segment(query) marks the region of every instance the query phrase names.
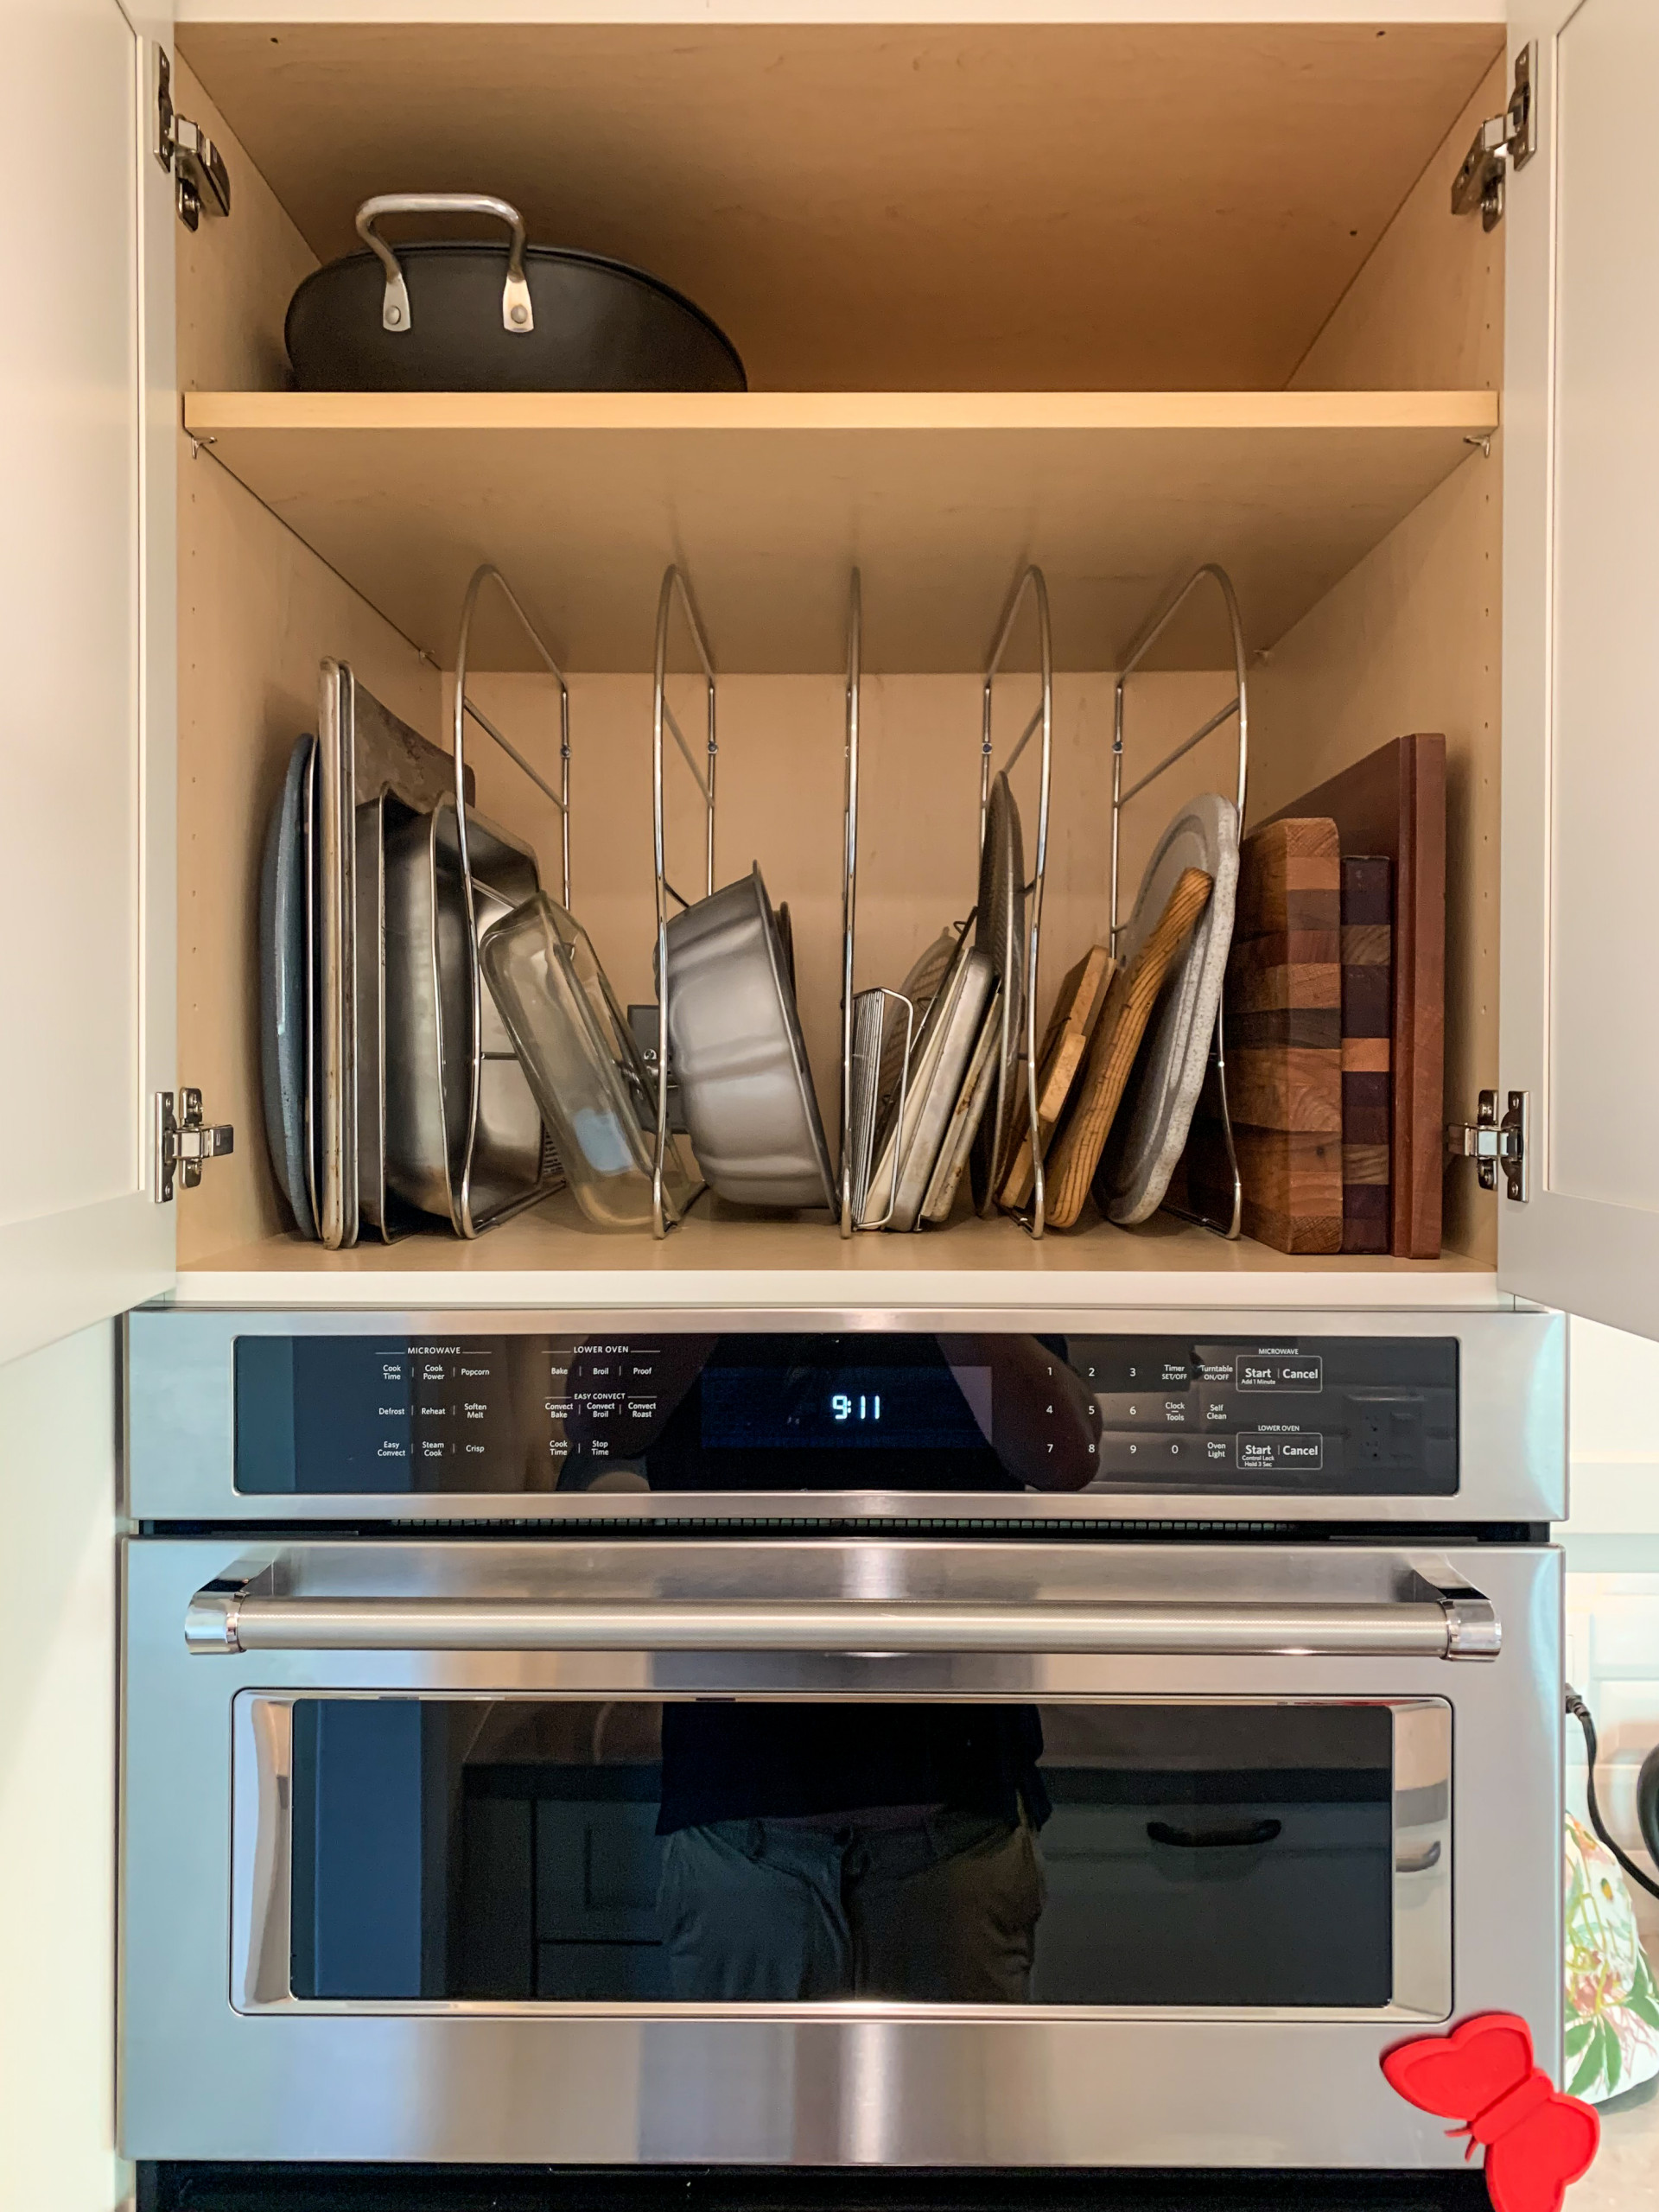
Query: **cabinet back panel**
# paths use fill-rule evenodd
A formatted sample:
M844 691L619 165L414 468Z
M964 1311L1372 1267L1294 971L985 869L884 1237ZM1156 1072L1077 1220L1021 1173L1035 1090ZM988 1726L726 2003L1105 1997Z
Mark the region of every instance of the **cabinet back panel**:
M521 207L533 238L632 260L688 293L729 332L757 389L1273 388L1285 384L1503 44L1498 25L606 25L200 23L180 26L180 43L319 257L353 249L352 213L365 196L395 188L490 190Z

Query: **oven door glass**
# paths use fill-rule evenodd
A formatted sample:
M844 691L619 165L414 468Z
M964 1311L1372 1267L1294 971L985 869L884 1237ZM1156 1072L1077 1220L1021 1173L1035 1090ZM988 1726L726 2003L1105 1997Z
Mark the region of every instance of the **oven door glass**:
M365 2005L805 2006L861 2000L905 2006L1169 2007L1444 2017L1450 2002L1450 1712L1443 1701L1010 1702L464 1698L245 1693L237 1702L237 2004Z

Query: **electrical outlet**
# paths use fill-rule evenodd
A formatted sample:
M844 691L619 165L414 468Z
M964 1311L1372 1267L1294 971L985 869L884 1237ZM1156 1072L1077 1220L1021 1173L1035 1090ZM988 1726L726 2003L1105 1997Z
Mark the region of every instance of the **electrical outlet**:
M1424 1452L1424 1416L1421 1399L1394 1395L1367 1396L1356 1395L1357 1427L1352 1441L1358 1466L1380 1471L1397 1471L1413 1469L1421 1465Z

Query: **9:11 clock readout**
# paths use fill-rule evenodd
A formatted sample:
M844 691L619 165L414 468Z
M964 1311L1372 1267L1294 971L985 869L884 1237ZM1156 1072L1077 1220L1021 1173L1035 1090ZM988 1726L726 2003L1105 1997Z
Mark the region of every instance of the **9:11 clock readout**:
M701 1440L704 1447L769 1450L809 1448L899 1450L985 1449L989 1425L990 1374L988 1368L947 1366L826 1368L809 1364L763 1367L709 1364L701 1377Z
M855 1414L854 1399L849 1395L838 1392L831 1395L830 1408L833 1419L837 1422L846 1422L856 1419L860 1423L867 1420L878 1422L881 1420L881 1400L879 1393L868 1396L861 1393L857 1396Z

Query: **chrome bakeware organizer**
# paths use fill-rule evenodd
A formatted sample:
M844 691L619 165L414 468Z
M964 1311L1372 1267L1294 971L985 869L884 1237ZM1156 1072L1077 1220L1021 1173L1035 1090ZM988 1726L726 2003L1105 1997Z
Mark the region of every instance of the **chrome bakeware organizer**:
M1109 887L1111 949L1116 955L1122 930L1119 858L1122 810L1205 740L1233 721L1236 728L1236 806L1242 836L1248 789L1248 681L1243 627L1235 591L1227 572L1217 563L1205 563L1196 570L1143 630L1126 656L1115 686L1113 735ZM1126 790L1122 786L1127 685L1193 593L1208 581L1218 590L1226 613L1236 684L1234 696ZM1218 1003L1209 1065L1195 1122L1214 1128L1221 1152L1212 1185L1216 1205L1168 1208L1230 1240L1237 1238L1243 1224L1243 1192L1227 1097L1224 1010ZM1039 1170L1036 1203L1040 1208L1042 1187ZM1189 1179L1189 1197L1196 1197L1195 1179Z

